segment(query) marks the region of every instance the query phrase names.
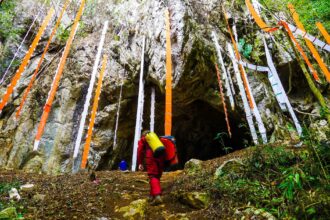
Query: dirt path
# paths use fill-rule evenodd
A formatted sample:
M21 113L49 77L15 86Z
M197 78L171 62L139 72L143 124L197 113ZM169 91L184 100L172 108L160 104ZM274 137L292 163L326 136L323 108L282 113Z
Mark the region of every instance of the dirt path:
M10 182L31 183L36 186L29 192L20 192L22 199L20 203L25 207L23 211L25 219L95 219L104 217L110 219L123 219L123 213L115 212L120 208L128 205L133 201L140 199L147 199L149 192L149 185L146 173L135 173L129 172L125 173L116 171L111 171L107 172L98 172L97 176L101 183L97 184L90 181L88 174L65 175L53 177L51 176L31 174L7 172L0 174L0 182ZM161 183L163 188L164 196L164 204L159 206L148 206L146 210L146 218L151 219L164 219L164 216L170 216L171 214L184 213L194 211L194 209L182 204L171 198L171 193L173 185L178 176L182 175L182 171L175 171L177 172L164 173ZM0 199L5 201L5 198Z
M131 172L107 171L97 172L97 178L101 181L98 185L90 181L88 173L80 173L72 175L49 176L40 174L30 174L18 172L5 171L0 173L0 183L20 182L20 184L32 183L36 186L30 191L26 192L20 192L22 199L18 205L22 207L18 211L24 213L24 219L123 219L123 213L117 211L122 207L127 206L132 202L141 199L147 199L149 192L149 185L146 173L138 172L133 173ZM196 210L180 202L173 196L178 190L189 191L189 184L193 181L193 177L189 177L182 171L164 173L161 181L164 197L163 195L164 204L157 206L146 205L145 219L177 219L180 215L189 217L191 219L210 219L203 214L203 210ZM246 150L233 153L220 158L204 162L203 165L206 173L213 173L217 166L225 160L240 157L249 151ZM2 196L0 201L4 201L7 199Z

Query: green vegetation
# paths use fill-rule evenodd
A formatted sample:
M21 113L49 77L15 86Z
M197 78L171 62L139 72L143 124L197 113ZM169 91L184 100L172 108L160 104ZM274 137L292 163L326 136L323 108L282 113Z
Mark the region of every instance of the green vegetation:
M0 7L0 42L5 44L5 42L10 41L14 43L19 40L21 34L22 34L23 30L20 28L14 27L13 23L14 17L15 19L16 14L14 10L16 5L16 1L12 0L14 1L2 1ZM8 64L4 58L9 57L11 56L11 52L8 50L7 46L1 46L1 43L0 45L0 72L4 72L5 67L6 69ZM12 67L14 68L19 65L20 61L18 60L14 60Z
M198 172L187 179L178 182L178 186L184 183L187 190L207 191L211 195L214 202L212 207L208 210L210 213L217 212L222 212L224 216L220 215L219 218L223 218L234 215L235 211L256 215L261 212L268 215L271 215L279 219L326 219L330 214L330 177L329 173L330 169L330 143L326 141L318 142L315 134L304 128L302 140L304 146L300 147L271 145L267 146L260 146L246 150L244 154L240 153L242 160L233 159L226 162L220 161L215 166L216 172L212 169L207 169L202 172ZM217 137L223 137L220 133ZM229 159L234 158L229 155Z
M5 198L9 196L9 191L13 188L19 189L20 185L21 185L18 181L14 180L11 182L0 182L0 211L4 209L9 207L16 206L15 202L13 201L5 200Z
M13 22L14 19L16 15L14 9L16 5L16 1L4 1L0 6L0 39L1 41L5 41L10 38L15 39L19 38L19 37L22 32L23 31L19 28L14 27Z
M57 32L56 37L61 43L65 44L69 37L70 33L70 29L71 25L67 27L66 27L62 24L61 24L58 29Z
M321 22L329 32L330 28L330 0L260 0L260 4L261 3L273 12L286 11L290 18L290 13L287 7L287 3L292 3L294 6L300 17L300 19L304 25L307 31L314 34L320 33L315 25L316 22Z
M245 39L241 38L240 40L239 38L238 48L240 53L243 54L244 57L246 58L250 58L250 56L252 52L253 46L250 44L246 43Z
M300 149L289 149L283 146L276 147L272 146L263 147L259 147L255 149L251 157L244 161L244 167L238 173L236 170L220 174L215 182L215 189L219 196L229 198L235 202L239 206L254 207L265 211L273 215L278 218L295 219L321 219L330 216L330 200L329 167L330 156L328 143L318 143L312 139L313 135L306 130L304 131L304 144L307 146Z

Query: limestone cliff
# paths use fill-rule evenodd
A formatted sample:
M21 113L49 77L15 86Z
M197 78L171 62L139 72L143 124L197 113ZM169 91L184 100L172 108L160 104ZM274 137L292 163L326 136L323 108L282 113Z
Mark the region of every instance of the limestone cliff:
M219 35L220 44L225 48L225 43L230 41L221 7L223 3L233 18L237 16L238 36L247 40L253 45L253 55L250 61L266 65L261 40L256 37L258 32L252 22L242 2L207 0L186 0L164 1L142 0L96 0L88 2L76 37L69 56L41 143L38 153L32 152L34 138L52 80L66 40L59 37L53 43L45 61L46 66L37 79L19 120L15 122L15 112L36 66L51 30L48 29L15 91L10 104L5 107L0 119L0 167L20 169L27 171L41 171L53 174L64 172L71 172L73 148L92 70L102 27L105 20L109 20L110 28L107 34L104 50L109 56L109 63L100 100L99 110L95 124L90 155L98 169L116 168L118 161L124 158L130 162L134 132L141 50L143 36L147 37L145 60L145 68L146 96L143 128L148 128L149 124L150 88L156 86L156 133L163 133L165 61L165 30L164 11L168 5L171 19L171 28L174 89L173 94L173 133L176 137L181 161L186 161L191 158L208 159L219 155L223 152L214 139L217 133L226 132L226 128L223 110L218 93L217 79L214 67L215 51L210 32L214 29ZM251 72L248 76L257 103L271 141L291 140L294 136L288 127L289 117L281 112L265 74ZM282 82L287 90L291 90L289 97L294 107L302 111L318 113L317 104L313 103L312 96L308 89L291 51L283 52L274 46L272 50ZM233 133L233 139L224 138L225 145L238 149L252 143L246 123L242 102L235 84L236 93L235 100L238 105L235 110L228 110ZM27 30L42 1L19 0L15 9L17 13L13 23ZM121 78L124 78L123 97L121 103L117 147L113 150L113 141L117 107ZM77 10L79 1L73 1L63 20L62 30L69 29ZM11 40L0 42L1 47L11 51L11 55L6 57L1 56L3 62L10 60L17 47ZM10 75L0 88L1 97L10 79ZM33 33L23 47L25 51L33 39ZM230 59L226 56L225 61L228 68L232 72ZM302 122L306 119L298 113L299 118ZM310 116L319 120L321 116ZM38 31L35 25L32 33ZM48 12L44 8L43 17ZM42 20L42 15L38 21L38 26Z

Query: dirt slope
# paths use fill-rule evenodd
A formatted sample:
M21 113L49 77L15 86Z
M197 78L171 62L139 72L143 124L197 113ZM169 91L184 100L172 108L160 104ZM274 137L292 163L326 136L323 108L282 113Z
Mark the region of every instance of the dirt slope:
M71 175L49 176L41 174L31 174L9 171L2 171L0 174L0 182L19 182L22 184L31 183L36 186L30 191L26 192L19 192L23 199L18 203L22 210L18 210L24 214L25 219L100 219L103 217L109 219L123 219L123 213L117 211L121 207L127 206L133 201L140 199L147 199L149 192L149 188L148 179L146 173L140 172L103 171L95 173L100 182L98 185L90 181L88 172ZM161 182L163 189L163 195L164 204L157 206L146 205L145 219L176 219L180 216L188 217L190 219L209 219L215 217L206 210L198 210L185 205L176 198L176 192L189 191L193 188L192 185L193 180L186 175L184 171L166 172L162 177ZM221 158L204 162L203 165L206 173L212 173L219 164L228 159L236 157L240 157L243 151L239 151ZM7 199L2 195L0 201L4 202Z

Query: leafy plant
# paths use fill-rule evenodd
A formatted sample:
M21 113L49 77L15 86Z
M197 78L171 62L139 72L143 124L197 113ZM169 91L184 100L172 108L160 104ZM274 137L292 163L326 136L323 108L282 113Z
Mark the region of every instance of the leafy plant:
M252 52L253 46L251 44L247 44L243 38L239 39L238 47L240 52L242 53L244 57L249 58L250 58L250 56Z
M17 181L12 182L8 183L4 182L0 183L0 195L3 194L5 194L9 192L11 188L19 188L21 184Z
M70 31L69 27L63 27L65 26L61 24L58 29L56 36L57 38L60 42L65 44L69 37Z
M221 148L225 151L225 154L228 154L232 148L227 146L225 146L224 137L228 137L228 134L225 132L219 132L221 133L217 133L215 138L213 139L216 140L220 143Z
M13 21L16 15L15 10L14 10L16 6L16 1L4 1L0 6L0 40L4 41L10 38L13 39L18 39L21 33L22 33L22 29L15 27Z
M302 189L301 178L299 173L292 172L294 173L289 173L287 177L282 182L279 186L279 189L281 189L284 197L290 201L292 201L294 197L294 192L298 190Z

